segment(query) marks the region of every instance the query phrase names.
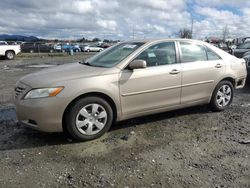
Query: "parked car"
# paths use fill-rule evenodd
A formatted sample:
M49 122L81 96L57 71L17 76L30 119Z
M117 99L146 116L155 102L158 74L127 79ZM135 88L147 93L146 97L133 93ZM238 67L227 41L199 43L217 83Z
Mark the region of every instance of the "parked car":
M0 45L7 45L9 44L5 41L0 41Z
M223 111L231 104L234 94L234 89L239 89L244 87L247 74L245 60L237 58L207 43L199 41L186 39L164 39L160 40L143 40L120 43L106 50L83 62L64 65L44 70L21 78L17 83L15 89L15 102L19 124L31 127L38 130L50 132L58 132L65 131L78 140L87 140L94 139L104 134L114 122L136 117L197 105L210 104L212 111Z
M218 48L219 48L227 52L231 51L230 50L230 49L226 43L220 43L218 44Z
M250 79L249 77L250 73L250 51L248 52L247 52L243 58L244 60L245 58L246 63L248 78L249 81Z
M79 46L82 52L84 52L84 48L89 45L81 45Z
M13 45L20 45L21 43L17 41L9 41L5 43L8 43L6 44Z
M75 52L80 52L81 50L79 46L75 45L67 44L63 44L62 47L62 51L65 52L70 52L68 51L73 50Z
M43 43L37 43L28 42L21 44L21 51L24 53L36 53L41 52L41 53L45 52L46 53L50 53L54 52L54 48L51 46L47 45Z
M62 45L60 44L56 44L54 46L53 45L54 51L58 52L62 52Z
M0 44L0 56L4 56L5 58L6 59L11 60L15 58L15 55L19 54L21 52L20 45L8 45L8 43L4 41L1 41Z
M112 45L108 43L102 43L96 46L98 46L98 47L106 49L104 48L108 48Z
M73 44L73 46L72 44L73 48L75 48L79 50L78 52L81 51L80 46L79 44Z
M83 50L85 52L98 52L103 51L103 48L93 45L87 45L89 46L85 46Z
M250 51L250 42L247 42L243 43L239 45L234 49L231 50L231 54L239 58L240 58L244 57L246 53Z

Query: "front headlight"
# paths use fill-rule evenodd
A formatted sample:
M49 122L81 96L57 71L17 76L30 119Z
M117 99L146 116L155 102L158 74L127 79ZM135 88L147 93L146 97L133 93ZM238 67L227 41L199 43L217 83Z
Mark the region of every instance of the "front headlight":
M51 97L55 96L60 93L63 89L63 87L55 87L53 88L47 88L33 89L26 94L24 98L25 99L33 99L38 98Z

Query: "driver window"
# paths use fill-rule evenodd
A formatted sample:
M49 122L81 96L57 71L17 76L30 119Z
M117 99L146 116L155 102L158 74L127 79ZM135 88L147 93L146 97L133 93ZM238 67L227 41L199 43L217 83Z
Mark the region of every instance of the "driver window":
M147 62L147 66L149 67L154 66L164 65L171 64L175 64L176 62L176 61L175 42L164 42L164 43L160 43L152 46L145 50L135 58L137 59L144 60Z

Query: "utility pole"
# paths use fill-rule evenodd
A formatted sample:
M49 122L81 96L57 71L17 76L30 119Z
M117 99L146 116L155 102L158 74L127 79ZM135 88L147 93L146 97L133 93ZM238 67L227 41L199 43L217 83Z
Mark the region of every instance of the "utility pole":
M193 37L193 16L191 14L191 40Z
M223 29L222 35L223 41L224 43L226 40L226 38L229 32L228 29L228 25L225 25Z

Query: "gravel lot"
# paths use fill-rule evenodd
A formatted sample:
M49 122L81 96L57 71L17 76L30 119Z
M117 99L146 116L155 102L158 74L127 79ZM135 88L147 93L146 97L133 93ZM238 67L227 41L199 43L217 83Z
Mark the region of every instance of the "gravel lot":
M39 56L35 55L18 57L12 61L0 60L0 183L0 187L128 187L250 187L250 144L246 141L250 141L250 83L243 89L236 92L234 101L230 108L224 112L218 113L211 112L206 106L202 106L125 121L113 126L107 134L97 140L79 143L66 138L61 134L50 134L38 132L24 127L19 127L15 124L16 118L12 99L14 83L23 75L42 69L47 66L76 62L92 54L80 54L73 56Z

